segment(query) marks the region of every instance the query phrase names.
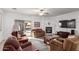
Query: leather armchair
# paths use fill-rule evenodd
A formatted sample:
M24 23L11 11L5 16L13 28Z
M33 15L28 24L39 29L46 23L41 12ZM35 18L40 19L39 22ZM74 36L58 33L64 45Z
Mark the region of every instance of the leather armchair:
M38 49L31 44L32 43L27 41L29 40L21 40L19 41L15 39L17 38L13 37L11 37L7 39L4 45L3 50L4 51L38 51Z
M79 37L74 37L76 38L67 38L63 40L65 41L60 41L60 38L56 39L52 39L50 42L50 50L53 51L79 51ZM63 39L63 38L62 37L62 39ZM58 41L58 39L59 39L59 40Z
M6 41L3 48L3 51L18 51L20 46L18 41L17 41L15 37L9 37Z
M44 31L41 29L33 29L32 32L32 36L35 37L41 37L45 36L45 31Z
M68 38L64 41L63 48L65 51L79 51L79 37L74 37L76 38Z

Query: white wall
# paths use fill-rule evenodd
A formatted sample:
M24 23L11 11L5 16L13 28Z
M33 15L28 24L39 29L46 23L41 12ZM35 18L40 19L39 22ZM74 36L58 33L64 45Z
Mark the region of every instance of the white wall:
M71 28L60 28L58 22L59 24L59 20L67 20L76 19L76 28L73 30L76 30L76 35L79 35L79 11L75 12L74 12L62 15L53 17L51 17L52 21L50 22L54 22L55 28L54 32L61 31L66 31L71 32Z
M27 16L29 15L18 14L14 13L8 13L10 12L6 13L5 12L4 18L5 22L4 20L4 25L3 29L4 27L3 34L5 40L9 35L10 37L10 33L11 33L13 28L12 28L14 24L14 20L27 20L32 21L32 28L34 28L34 22L40 22L40 29L41 27L44 31L46 29L43 27L47 26L43 24L45 24L49 21L47 20L51 17L47 17L35 16L29 16L31 15Z
M1 20L1 25L0 26L1 26L1 30L0 30L0 42L2 41L3 38L3 21L5 21L3 20L3 16L4 14L3 14L4 12L2 11L2 9L0 9L0 15L1 15L1 19L0 20ZM2 19L2 20L1 19Z

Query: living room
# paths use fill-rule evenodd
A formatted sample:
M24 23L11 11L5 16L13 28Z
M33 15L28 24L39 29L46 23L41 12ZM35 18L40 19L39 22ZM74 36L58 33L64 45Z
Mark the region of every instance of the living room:
M17 20L19 21L23 20L21 21L25 22L24 25L25 23L24 27L26 27L25 25L29 24L31 25L30 30L36 31L33 29L41 29L45 32L43 36L44 37L36 37L39 36L40 35L35 34L38 35L36 36L34 36L34 34L30 36L32 37L27 36L32 39L33 43L34 41L34 38L36 38L40 41L41 39L41 41L45 41L47 43L44 43L42 42L44 49L44 50L41 50L39 49L43 47L42 46L41 44L38 48L39 51L43 51L45 50L48 51L55 51L55 49L53 50L52 46L51 48L49 42L46 41L47 37L48 36L52 36L51 40L52 38L57 39L53 37L55 36L56 38L57 36L57 32L61 32L59 31L71 33L71 31L72 29L74 33L71 34L75 34L71 36L70 34L71 37L76 36L78 36L79 34L79 27L78 29L79 23L78 24L79 20L79 9L77 8L41 8L43 9L37 8L22 8L24 9L20 8L1 8L0 11L2 21L1 21L2 23L1 24L0 39L1 43L6 40L7 40L8 37L10 37L12 32L14 31L18 31L20 30L19 27L17 27L17 24L16 26L15 24ZM66 20L66 22L68 21L74 23L74 25L72 24L74 26L70 26L70 28L64 27L66 28L62 28L61 24L63 23L59 21L64 21L62 20ZM62 43L60 43L61 46L58 46L57 49L58 51L60 50L64 51L61 49L62 45ZM42 14L39 14L43 12L45 12L45 13L41 15ZM35 43L37 43L36 41L34 44L36 45ZM79 50L78 48L77 46L77 50ZM74 21L71 20L75 19L74 20ZM18 28L17 30L16 27ZM46 38L45 40L43 39ZM15 26L15 28L13 27ZM59 43L57 44L59 45ZM32 23L29 23L30 22ZM38 30L37 31L38 33ZM49 37L48 38L49 40ZM59 50L58 49L59 47Z

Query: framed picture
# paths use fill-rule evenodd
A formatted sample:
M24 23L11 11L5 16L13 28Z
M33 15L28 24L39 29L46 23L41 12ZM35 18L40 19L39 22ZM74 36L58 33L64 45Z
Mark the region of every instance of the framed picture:
M40 22L34 22L34 27L40 27Z

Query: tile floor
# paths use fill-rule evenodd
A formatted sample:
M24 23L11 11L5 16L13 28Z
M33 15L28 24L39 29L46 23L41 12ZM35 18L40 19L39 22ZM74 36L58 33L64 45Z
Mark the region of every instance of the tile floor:
M36 49L39 49L41 51L49 51L49 46L48 46L45 44L43 39L39 38L27 37L29 38L29 42L30 40L34 46L38 48Z

